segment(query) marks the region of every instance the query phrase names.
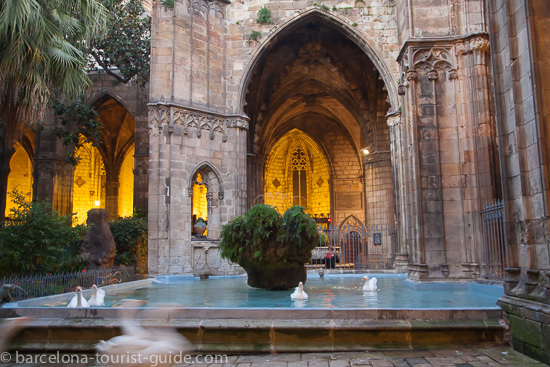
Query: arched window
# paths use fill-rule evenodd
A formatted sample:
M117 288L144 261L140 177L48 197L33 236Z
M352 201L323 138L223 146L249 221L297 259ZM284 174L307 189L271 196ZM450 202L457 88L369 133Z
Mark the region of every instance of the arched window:
M223 204L224 196L223 184L220 179L220 175L216 167L209 162L200 163L191 177L188 188L188 193L191 198L191 228L190 233L194 239L208 238L209 239L215 239L219 238L222 227L222 217L227 221L227 213L222 214L221 208ZM204 225L195 225L200 222L206 223L206 229L203 234L198 232L202 231L198 228Z
M195 175L192 188L192 234L197 237L207 237L208 210L208 202L207 198L208 190L207 184L203 180L202 174L198 172Z
M293 184L293 205L299 205L307 208L307 156L305 150L301 146L297 146L294 150L292 154L292 160L291 164Z

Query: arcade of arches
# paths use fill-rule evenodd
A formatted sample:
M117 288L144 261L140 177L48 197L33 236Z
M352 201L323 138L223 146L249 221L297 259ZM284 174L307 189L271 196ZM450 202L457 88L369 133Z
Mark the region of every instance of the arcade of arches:
M75 213L74 224L86 223L87 217L87 211L93 208L105 208L109 210L111 217L120 217L132 215L134 210L134 140L135 122L127 110L120 102L109 96L103 96L94 105L102 122L101 142L97 147L85 142L75 155L78 159L77 165L69 170L72 174L73 179L70 189L70 206L66 213ZM11 172L8 178L8 194L15 189L24 194L30 201L33 191L33 162L22 145L18 144L10 163ZM10 216L10 212L14 205L12 201L8 201L6 208L6 216Z
M152 15L151 79L146 91L96 75L92 101L105 126L99 146L82 152L88 169L68 167L53 132L56 122L50 117L34 148L16 152L10 185L23 188L38 199L51 198L55 208L70 213L79 182L87 202L79 212L98 202L114 216L129 212L132 190L135 206L147 208L149 224L149 274L239 274L242 269L220 258L217 245L222 226L257 203L270 203L282 211L291 204L301 204L320 221L330 217L334 225L349 222L396 226L390 263L396 258L412 279L507 279L503 300L515 314L514 323L529 319L528 330L538 330L536 342L524 350L539 350L548 336L548 307L550 303L550 249L548 235L550 203L549 85L548 10L547 0L457 0L449 1L417 0L383 0L374 2L327 0L320 5L310 1L243 1L197 0L176 2L171 10L154 1ZM501 217L499 237L483 228L487 205ZM208 238L193 236L192 217L208 216ZM272 24L258 24L256 12L264 5L271 9ZM550 362L550 346L540 353Z

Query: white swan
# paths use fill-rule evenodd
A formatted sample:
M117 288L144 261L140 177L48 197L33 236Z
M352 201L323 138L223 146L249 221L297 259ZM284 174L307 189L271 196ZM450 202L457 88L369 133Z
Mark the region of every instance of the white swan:
M376 291L378 290L377 285L377 278L375 277L369 279L369 277L367 276L365 276L361 279L365 280L365 282L362 289L364 290L362 291Z
M89 308L90 306L88 302L82 295L82 288L78 285L75 290L75 295L67 306L69 308L83 308L81 307Z
M0 353L5 353L8 349L11 338L16 335L18 331L22 329L26 324L26 323L32 319L32 317L27 316L25 317L21 317L7 318L3 320L0 324Z
M101 289L99 289L95 283L92 287L92 295L88 301L89 305L92 306L104 306L105 290Z
M298 288L297 286L295 290L291 295L291 299L294 300L304 300L308 299L308 296L306 292L304 292L303 288L303 284L304 283L300 282Z
M126 309L125 315L121 318L122 335L114 337L106 341L100 340L96 347L97 352L110 357L109 360L114 361L110 365L119 367L122 364L116 362L126 359L131 366L151 366L151 361L160 362L155 364L157 366L169 366L175 363L174 356L180 357L180 353L185 354L192 350L191 344L180 334L175 329L158 327L150 328L145 328L134 323L137 305L143 305L145 301L128 300L123 303L123 307L135 307ZM170 310L157 310L163 312L164 316L159 318L165 319Z

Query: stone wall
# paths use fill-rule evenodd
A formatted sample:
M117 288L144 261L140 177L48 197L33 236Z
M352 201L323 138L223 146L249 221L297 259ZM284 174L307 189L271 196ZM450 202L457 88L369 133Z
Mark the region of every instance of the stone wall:
M547 57L550 37L547 31L550 24L550 11L546 1L513 1L491 0L487 7L491 28L493 75L500 155L503 183L503 196L505 203L507 243L510 256L505 291L507 295L498 302L505 311L509 320L514 348L540 360L550 364L550 274L548 214L548 173L549 169L548 128L549 84L546 77L550 74L550 67Z
M412 277L438 278L445 277L468 278L477 276L482 255L481 231L479 213L483 204L496 198L499 190L498 172L495 145L495 123L491 113L489 42L481 1L456 1L450 6L429 1L417 1L412 8L407 1L396 1L401 49L398 59L402 68L398 92L402 97L401 122L394 116L391 121L392 147L398 152L392 152L394 180L396 186L396 207L399 214L398 227L400 250L410 255Z
M223 183L224 191L221 198L209 187L208 239L215 239L219 227L255 203L263 194L264 166L269 150L258 152L247 141L248 122L244 112L246 96L252 91L249 82L257 70L262 55L283 33L292 38L292 26L313 15L327 19L338 27L371 57L375 66L373 75L380 75L380 84L373 83L372 88L386 86L387 92L379 90L368 96L356 92L366 109L370 103L374 107L364 119L374 121L379 139L389 139L384 116L391 105L396 109L397 41L394 1L366 3L351 1L328 1L322 5L309 1L252 1L227 3L223 1L175 1L174 9L165 8L159 3L153 3L152 54L149 115L150 143L149 174L149 267L151 274L192 272L194 252L190 226L190 198L187 192L191 177L206 164L214 174L216 183ZM317 121L318 126L327 126L326 130L319 130L314 139L322 145L330 166L331 197L335 223L339 223L352 214L364 222L369 205L372 220L393 224L389 155L376 165L371 181L375 183L367 199L365 192L365 170L359 150L363 133L349 112L344 110L339 117L347 120L345 128L333 128L334 122L327 118ZM301 120L300 110L291 112L294 126L315 132L311 121ZM356 194L359 201L356 206L338 206L336 195ZM264 4L272 11L271 24L257 23L257 12ZM342 107L327 99L324 106L337 113ZM272 147L277 140L275 135L261 143ZM252 174L244 175L247 153L248 169L253 168ZM256 188L247 193L243 190L248 182ZM260 122L256 114L250 122L256 125ZM274 134L274 130L264 129L265 135ZM220 213L214 221L210 211ZM255 140L256 134L248 135L249 141ZM253 33L258 34L257 39L250 39Z

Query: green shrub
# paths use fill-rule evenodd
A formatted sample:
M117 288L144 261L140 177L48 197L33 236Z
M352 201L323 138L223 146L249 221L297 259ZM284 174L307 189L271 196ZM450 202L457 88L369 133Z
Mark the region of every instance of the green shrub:
M271 10L265 6L264 6L258 10L257 15L257 23L262 24L269 24L272 22L271 19Z
M109 225L115 242L116 250L115 262L118 264L127 265L135 265L138 256L140 252L146 252L147 236L147 218L138 213L134 213L134 216L123 217L109 221Z
M309 261L311 256L311 250L319 244L319 234L314 220L304 212L304 208L300 206L295 206L288 209L282 218L272 206L260 204L253 207L243 216L239 216L224 226L222 230L220 247L221 251L221 256L242 265L250 262L266 264L283 263L305 263Z
M33 202L27 202L21 192L15 191L11 195L16 206L11 212L11 218L5 222L5 227L0 230L0 274L12 274L59 272L69 271L77 269L82 265L82 261L78 255L81 243L87 228L83 225L72 227L72 215L61 216L57 212L52 210L51 204L47 201Z
M253 42L251 41L260 41L258 40L262 37L262 33L258 31L255 30L254 29L249 37L248 43L249 45Z

